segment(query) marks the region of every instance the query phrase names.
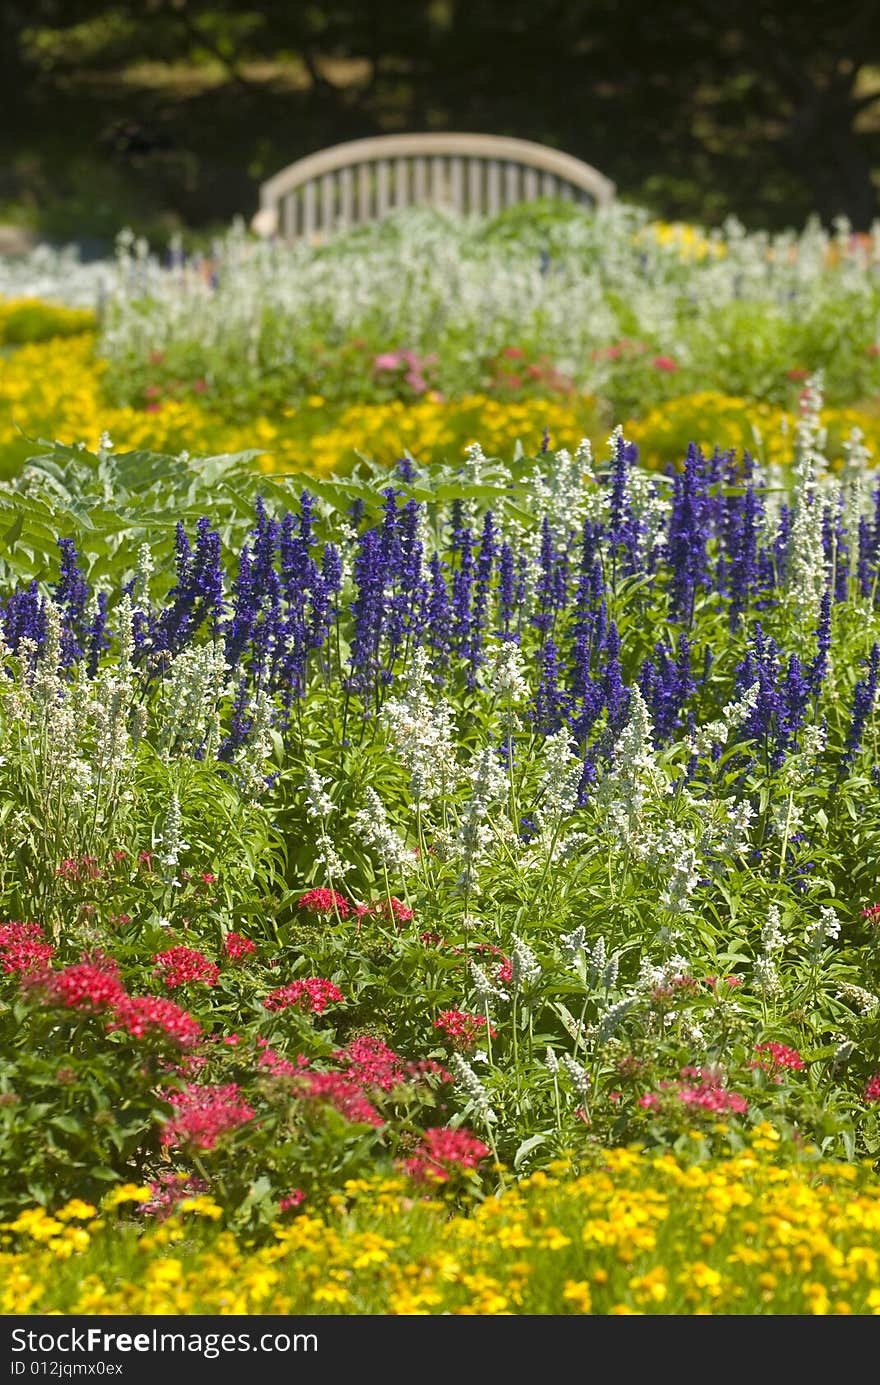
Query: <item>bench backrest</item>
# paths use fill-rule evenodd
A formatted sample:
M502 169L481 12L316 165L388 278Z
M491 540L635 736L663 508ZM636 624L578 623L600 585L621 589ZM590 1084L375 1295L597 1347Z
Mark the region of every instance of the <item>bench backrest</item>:
M290 240L332 233L352 225L379 220L395 209L421 204L492 215L513 204L543 197L560 197L580 203L603 205L614 199L614 184L591 166L567 154L533 142L502 136L445 133L387 135L343 143L296 161L260 186L260 208L251 225L259 234Z

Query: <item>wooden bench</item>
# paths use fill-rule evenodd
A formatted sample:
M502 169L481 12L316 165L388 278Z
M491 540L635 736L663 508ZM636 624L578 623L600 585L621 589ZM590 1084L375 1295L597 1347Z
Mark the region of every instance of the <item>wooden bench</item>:
M602 206L613 200L615 185L591 166L567 154L533 142L513 138L475 134L392 134L347 142L298 160L260 185L260 208L250 224L259 235L291 240L321 236L355 225L380 220L394 210L414 205L445 207L461 212L494 215L508 206L542 197L559 197L579 203Z

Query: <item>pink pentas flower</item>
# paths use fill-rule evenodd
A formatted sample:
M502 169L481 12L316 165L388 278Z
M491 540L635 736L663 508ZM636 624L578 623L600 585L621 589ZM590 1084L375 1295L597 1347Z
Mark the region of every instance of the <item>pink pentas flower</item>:
M675 372L679 370L679 364L672 358L665 355L660 355L653 358L652 363L653 367L658 370L669 373Z
M417 1182L446 1182L453 1172L462 1172L475 1169L490 1153L489 1148L465 1128L434 1127L426 1129L419 1144L411 1157L401 1162L401 1167Z
M758 1068L771 1072L781 1069L803 1070L806 1065L798 1051L780 1043L772 1042L766 1042L755 1047L755 1054L760 1056L750 1063L751 1067Z
M64 859L56 869L56 875L66 880L77 883L95 880L103 878L103 872L98 865L96 858L84 854L78 857Z
M301 1054L295 1063L285 1058L267 1045L263 1047L257 1061L258 1067L273 1076L282 1077L294 1076L301 1072L303 1067L308 1065L308 1059L304 1063L300 1063Z
M53 946L44 942L24 941L19 943L13 943L4 948L0 957L0 966L5 973L32 974L46 969L55 951Z
M324 888L317 888L303 894L297 902L297 906L302 909L325 916L338 914L341 919L345 919L349 912L349 906L344 897L330 889Z
M861 912L862 917L873 921L880 918L880 903L864 908Z
M251 940L236 932L231 932L224 939L224 949L228 957L234 961L238 961L256 952L256 944Z
M880 1101L880 1072L869 1079L864 1089L863 1098L865 1102L876 1102Z
M265 998L264 1007L270 1010L277 1010L293 1007L299 1008L308 1013L322 1013L329 1003L344 1002L344 996L334 984L325 978L308 978L299 980L274 990Z
M402 353L396 352L384 352L374 357L373 364L374 369L378 371L393 371L399 369L401 365L406 363L405 359Z
M140 1204L137 1210L143 1214L154 1216L159 1220L163 1220L173 1213L178 1204L187 1198L207 1193L209 1189L207 1181L198 1177L182 1177L170 1171L164 1171L159 1175L158 1179L150 1183L151 1199L146 1203Z
M393 922L400 924L412 920L415 912L396 897L392 896L378 899L365 904L356 904L356 912L359 920L366 916L371 916L380 918L387 922Z
M98 1012L113 1006L126 995L120 979L116 963L101 954L96 954L56 972L46 970L22 974L22 984L37 991L46 1003L69 1009Z
M166 1093L167 1099L174 1105L174 1111L163 1127L161 1141L164 1146L180 1146L211 1151L222 1136L239 1128L254 1119L256 1113L243 1097L236 1083L215 1086L190 1084L181 1092Z
M380 1039L366 1035L355 1038L343 1048L333 1051L334 1060L345 1065L343 1076L361 1088L375 1087L388 1091L405 1081L406 1075L401 1058Z
M477 1041L487 1034L491 1038L496 1037L496 1030L489 1026L485 1017L460 1010L448 1010L440 1013L434 1024L434 1028L439 1029L450 1042L452 1047L458 1051L465 1051L473 1048Z
M202 1036L202 1029L197 1021L174 1002L164 997L123 995L112 1006L112 1017L107 1026L108 1030L121 1030L135 1038L159 1036L170 1040L181 1048L188 1048L198 1043Z
M46 969L54 951L54 947L45 941L42 927L34 922L9 922L0 925L0 968L8 974L37 972Z
M186 984L197 983L213 986L217 982L219 975L219 967L199 951L179 945L165 951L155 954L153 959L157 964L156 973L159 978L170 990Z
M305 1193L300 1189L294 1189L288 1194L281 1198L279 1204L279 1210L282 1212L290 1210L299 1206L305 1201Z
M301 1094L304 1099L328 1103L349 1121L379 1127L384 1124L377 1110L365 1095L360 1086L337 1073L310 1073L302 1075Z

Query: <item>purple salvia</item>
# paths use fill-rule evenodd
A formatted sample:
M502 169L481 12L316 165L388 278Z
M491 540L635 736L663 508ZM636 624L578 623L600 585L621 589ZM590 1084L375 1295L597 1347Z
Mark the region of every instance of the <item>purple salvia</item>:
M861 748L866 725L876 703L878 680L880 676L880 645L874 642L868 662L868 676L857 681L854 689L852 713L843 751L839 761L838 774L842 778L852 766Z

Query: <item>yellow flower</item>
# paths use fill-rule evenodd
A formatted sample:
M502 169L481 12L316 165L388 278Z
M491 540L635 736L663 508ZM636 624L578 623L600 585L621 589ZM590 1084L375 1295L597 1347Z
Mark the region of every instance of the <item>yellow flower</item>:
M566 1280L563 1290L563 1299L572 1305L575 1311L585 1314L590 1313L592 1305L590 1286L584 1281Z

